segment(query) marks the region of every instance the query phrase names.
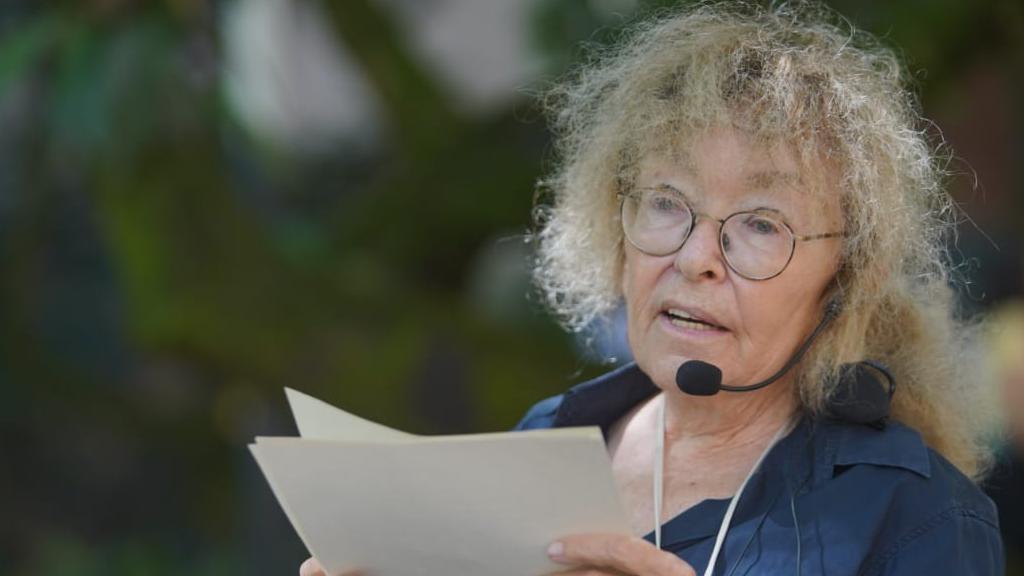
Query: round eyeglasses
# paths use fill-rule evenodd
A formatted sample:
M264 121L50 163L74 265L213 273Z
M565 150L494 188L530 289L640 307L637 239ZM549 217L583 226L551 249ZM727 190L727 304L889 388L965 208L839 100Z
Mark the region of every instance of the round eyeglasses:
M685 243L696 225L698 216L711 219L719 223L719 246L729 267L740 276L752 280L766 280L781 274L792 259L797 241L807 241L844 236L840 231L809 235L796 235L787 223L771 210L759 210L734 213L723 220L696 212L689 206L681 193L672 187L640 188L620 195L620 215L624 233L629 242L640 251L653 256L665 256L678 251Z

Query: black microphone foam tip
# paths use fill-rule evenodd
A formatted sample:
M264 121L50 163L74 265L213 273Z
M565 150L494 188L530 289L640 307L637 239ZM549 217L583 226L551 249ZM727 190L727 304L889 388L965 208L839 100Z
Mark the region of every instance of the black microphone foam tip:
M721 384L722 374L720 369L715 365L698 360L691 360L682 364L676 372L676 385L685 393L697 396L711 396L719 392Z

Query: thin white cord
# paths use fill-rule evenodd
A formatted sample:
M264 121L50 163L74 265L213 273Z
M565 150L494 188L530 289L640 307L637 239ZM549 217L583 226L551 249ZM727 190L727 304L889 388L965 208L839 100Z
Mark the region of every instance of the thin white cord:
M795 419L791 418L780 427L748 473L738 490L731 499L717 535L714 547L703 576L712 576L716 563L741 495L749 481L758 469L767 455L774 446L795 424ZM665 399L663 394L658 410L658 431L655 444L654 479L653 485L654 497L655 544L657 548L661 550L661 522L660 515L662 499L663 481L663 462L665 419Z
M655 449L656 451L654 461L655 461L653 490L655 534L655 543L657 548L661 550L661 520L660 515L662 506L663 474L663 458L665 427L665 403L664 395L662 395L662 400L659 404L658 409L658 431L656 436Z
M732 518L739 501L741 495L749 481L758 469L769 452L780 439L786 431L790 429L793 422L791 418L779 428L768 445L759 457L745 478L739 489L731 499L717 536L714 548L703 576L710 576L712 575L727 532L730 526Z

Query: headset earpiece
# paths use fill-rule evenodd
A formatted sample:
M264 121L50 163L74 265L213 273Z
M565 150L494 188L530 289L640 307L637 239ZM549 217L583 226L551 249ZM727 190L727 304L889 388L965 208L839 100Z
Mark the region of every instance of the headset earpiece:
M835 388L828 403L827 411L830 417L849 422L864 424L880 429L884 428L890 414L890 402L895 390L895 380L890 371L880 363L869 359L842 365L835 383Z

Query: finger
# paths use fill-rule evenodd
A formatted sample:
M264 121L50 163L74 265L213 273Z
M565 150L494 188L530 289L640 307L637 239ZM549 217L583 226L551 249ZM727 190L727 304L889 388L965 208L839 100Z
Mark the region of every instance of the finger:
M299 572L300 576L326 576L326 575L319 563L315 558L310 557L301 564Z
M300 576L327 576L325 571L316 559L311 557L304 561L300 568ZM338 576L365 576L364 573L358 570L350 570L337 575Z
M584 534L563 538L549 549L549 554L554 561L561 563L614 569L629 574L640 576L696 576L695 570L691 566L673 554L658 549L651 543L638 537L615 534Z
M606 570L598 568L580 568L571 570L563 572L556 572L549 574L544 575L546 576L629 576L629 574L615 570Z

